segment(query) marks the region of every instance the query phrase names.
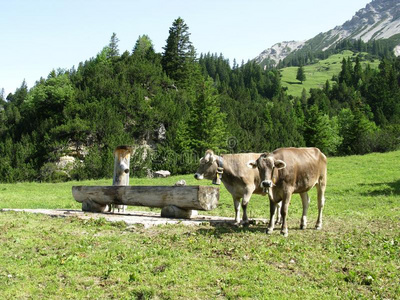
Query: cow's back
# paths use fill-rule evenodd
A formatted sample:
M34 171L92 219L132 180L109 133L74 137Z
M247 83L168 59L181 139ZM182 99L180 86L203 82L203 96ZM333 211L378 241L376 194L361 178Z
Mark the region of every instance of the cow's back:
M326 180L327 160L326 156L317 148L279 148L273 152L273 158L283 160L286 164L286 168L279 170L279 178L280 178L293 187L295 193L300 193L308 190L311 188L322 179Z

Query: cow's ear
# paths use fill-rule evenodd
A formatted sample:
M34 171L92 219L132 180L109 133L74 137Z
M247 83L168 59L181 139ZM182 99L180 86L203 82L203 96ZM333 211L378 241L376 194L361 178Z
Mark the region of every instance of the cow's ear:
M284 161L280 160L276 160L274 163L275 168L280 169L282 169L286 167L286 163Z
M208 150L205 152L204 161L207 163L211 161L212 163L215 159L214 157L213 159L214 153L212 150Z
M250 168L254 169L257 168L257 165L255 160L249 160L251 161L247 162L247 167Z
M214 155L210 155L210 157L209 162L212 163L216 160L216 156Z

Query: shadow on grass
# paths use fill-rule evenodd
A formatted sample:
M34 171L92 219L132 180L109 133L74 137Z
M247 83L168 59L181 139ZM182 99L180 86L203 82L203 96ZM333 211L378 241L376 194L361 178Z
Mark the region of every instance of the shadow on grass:
M372 191L366 192L361 193L362 196L383 196L400 195L400 179L396 181L390 183L386 183L366 184L360 184L360 186L364 186L362 187L369 186L373 188L373 190Z
M288 84L295 85L302 85L302 83L297 81L294 82L290 81L284 81Z
M268 225L263 223L259 224L252 224L249 226L237 226L232 223L222 223L218 224L210 224L211 229L199 228L196 232L201 235L211 235L215 237L221 237L226 234L252 233L262 233L266 235L266 236L270 236L275 235L280 236L281 225L276 225L274 231L271 235L267 235L266 232ZM289 234L291 232L295 233L296 232L321 232L320 230L316 230L313 224L310 223L306 229L300 229L300 227L296 225L294 226L288 226Z
M249 232L254 233L259 232L263 232L265 233L267 226L266 224L259 224L247 226L239 226L235 225L232 223L210 223L211 229L199 228L197 231L198 234L205 235L210 235L210 234L216 237L220 237L226 234L239 233L244 233Z

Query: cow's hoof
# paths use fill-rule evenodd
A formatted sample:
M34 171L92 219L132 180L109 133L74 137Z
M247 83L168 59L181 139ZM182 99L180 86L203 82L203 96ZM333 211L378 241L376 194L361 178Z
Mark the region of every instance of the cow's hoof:
M286 231L281 231L281 235L285 236L283 237L288 237L288 232Z
M316 225L315 228L317 230L321 230L322 229L322 225Z
M233 224L233 226L238 227L240 227L241 223L242 222L235 221Z
M250 224L250 220L248 219L242 219L242 222L241 220L240 225L244 227L248 227Z
M301 224L300 226L300 230L301 229L303 230L307 228L307 225L305 224Z
M273 229L269 228L268 228L266 230L266 234L270 235L271 233L272 235Z

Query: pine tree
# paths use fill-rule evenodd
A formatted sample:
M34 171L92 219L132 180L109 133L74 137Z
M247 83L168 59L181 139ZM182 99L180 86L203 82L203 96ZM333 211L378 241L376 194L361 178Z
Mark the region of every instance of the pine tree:
M351 86L353 82L352 74L353 72L353 68L352 63L349 56L348 60L345 59L347 58L343 58L342 62L342 66L341 71L339 75L339 83L346 83L347 86Z
M17 88L14 94L11 94L11 93L7 96L7 100L11 103L15 104L18 107L20 107L22 103L26 100L28 93L28 87L26 83L25 79L24 79L21 85L18 89Z
M324 86L324 93L328 96L329 96L331 88L330 83L331 82L327 79Z
M305 88L302 89L301 100L302 106L304 109L307 105L307 92Z
M170 28L166 46L163 47L164 51L161 62L164 70L169 77L179 82L184 82L190 79L192 70L193 71L196 54L195 50L190 40L190 34L188 31L188 27L182 18L179 18L175 20Z
M359 56L357 56L354 68L353 77L353 84L356 88L359 84L361 84L360 80L362 80L362 69L360 61Z
M146 56L147 52L150 51L154 51L153 46L153 44L151 40L147 35L142 35L144 36L139 36L138 40L137 40L135 45L132 51L135 55L138 55L142 57Z
M112 57L116 57L119 56L119 51L118 47L119 39L117 37L116 33L113 33L110 40L108 47L109 49L108 58Z
M301 83L306 80L306 77L303 66L301 64L297 71L296 79L300 81Z
M213 86L213 80L210 78L204 82L199 89L197 98L194 105L189 122L189 129L192 149L199 151L200 153L208 149L213 149L216 151L222 150L224 148L226 141L226 115L220 111L220 107L217 90Z
M341 143L342 139L339 135L339 128L337 118L330 119L328 115L321 112L315 103L307 112L305 124L305 134L304 134L307 146L317 147L326 154L332 154L336 153L337 149Z

